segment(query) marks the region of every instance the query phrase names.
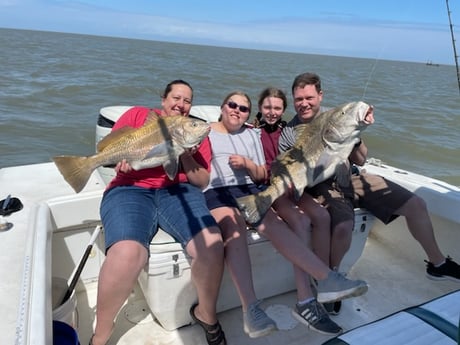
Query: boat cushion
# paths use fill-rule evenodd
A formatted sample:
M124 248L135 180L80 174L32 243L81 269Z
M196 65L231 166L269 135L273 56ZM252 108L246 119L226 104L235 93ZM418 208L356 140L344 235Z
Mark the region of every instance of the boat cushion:
M190 116L193 117L199 118L206 121L207 122L217 122L220 116L221 112L220 106L208 105L201 105L197 106L192 106L191 110L190 111Z
M409 308L368 324L355 328L322 344L325 345L341 345L345 344L376 345L398 345L415 344L419 345L448 344L457 344L458 332L459 332L457 324L460 316L459 304L460 296L460 290L458 290L428 302L419 306Z

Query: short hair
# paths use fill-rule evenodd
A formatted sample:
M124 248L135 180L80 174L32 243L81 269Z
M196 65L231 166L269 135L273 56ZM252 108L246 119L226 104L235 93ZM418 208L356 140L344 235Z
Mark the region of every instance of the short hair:
M307 72L302 74L301 74L296 77L293 82L291 90L292 94L294 94L294 90L299 87L303 88L307 85L314 85L318 94L321 90L321 80L318 74Z

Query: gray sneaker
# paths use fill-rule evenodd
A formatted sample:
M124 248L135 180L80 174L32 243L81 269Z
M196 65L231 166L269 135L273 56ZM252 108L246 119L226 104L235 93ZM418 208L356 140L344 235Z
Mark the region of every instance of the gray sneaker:
M367 292L368 286L366 282L361 280L351 280L346 278L341 274L335 271L330 271L330 272L326 280L317 280L317 300L321 303L338 301L347 298L359 296Z
M258 301L250 305L249 304L247 311L243 313L244 331L252 338L260 337L265 336L277 329L276 323L259 307L260 301Z
M327 312L321 304L320 304L316 299L312 301L303 305L296 304L295 309L292 310L292 314L295 318L308 327L320 333L328 335L336 335L342 333L342 328L335 323L335 322L331 320Z

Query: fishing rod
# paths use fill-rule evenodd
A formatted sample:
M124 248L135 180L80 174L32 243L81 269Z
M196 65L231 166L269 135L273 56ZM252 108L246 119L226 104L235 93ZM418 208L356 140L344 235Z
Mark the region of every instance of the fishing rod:
M91 237L87 247L80 261L78 266L77 266L72 274L72 278L67 290L62 300L61 304L65 303L71 296L75 288L79 278L86 263L91 252L93 246L102 229L102 225L97 225Z
M458 57L456 49L455 39L454 35L453 26L451 19L451 12L449 6L448 0L446 0L446 4L449 22L451 34L452 43L453 45L454 57L456 66L457 78L459 90L460 93L460 73L458 61Z

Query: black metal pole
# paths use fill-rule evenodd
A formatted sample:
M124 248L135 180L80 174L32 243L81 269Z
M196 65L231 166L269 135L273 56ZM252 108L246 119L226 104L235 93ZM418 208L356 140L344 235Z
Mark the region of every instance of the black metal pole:
M454 56L456 66L457 78L459 90L460 93L460 72L458 62L458 57L456 49L455 39L454 35L453 26L451 19L451 12L449 7L448 0L446 0L446 4L449 21L450 29L451 33L451 37L453 46Z

